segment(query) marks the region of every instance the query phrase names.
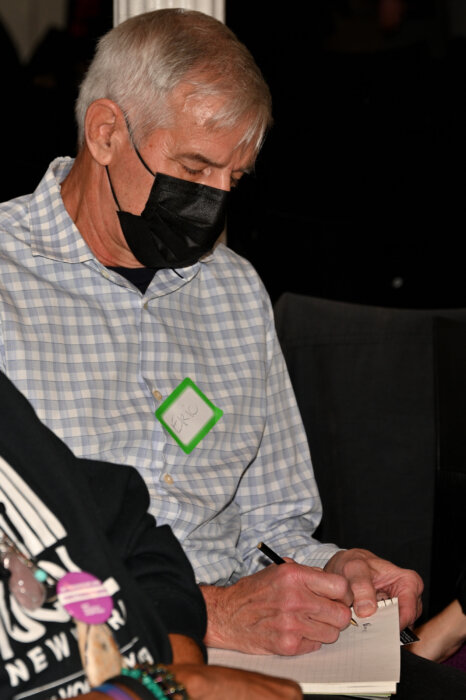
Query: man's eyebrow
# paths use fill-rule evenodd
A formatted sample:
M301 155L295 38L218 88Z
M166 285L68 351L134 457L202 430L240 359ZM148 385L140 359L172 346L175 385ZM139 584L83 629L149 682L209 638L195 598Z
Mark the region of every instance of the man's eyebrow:
M214 161L199 153L193 152L186 152L178 154L178 158L182 158L198 162L198 163L216 168L222 168L226 166L226 163L222 163ZM241 172L247 174L252 172L254 167L254 162L251 163L242 168L237 168L232 172Z

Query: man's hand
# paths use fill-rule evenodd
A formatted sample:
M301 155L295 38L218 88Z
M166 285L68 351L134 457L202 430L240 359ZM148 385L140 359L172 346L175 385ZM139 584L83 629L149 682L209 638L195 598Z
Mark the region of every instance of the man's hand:
M358 616L367 617L375 612L377 605L377 600L389 597L398 597L400 617L400 629L413 624L422 612L421 596L423 589L423 584L419 575L414 571L398 567L390 562L380 558L367 550L359 549L352 549L338 552L331 558L325 567L326 572L342 575L347 581L352 593L354 610Z
M341 630L349 624L351 616L350 606L353 598L348 583L343 576L327 573L320 569L297 564L290 560L284 565L271 565L259 572L243 578L234 585L227 587L201 586L206 601L208 613L208 626L205 642L207 646L234 649L250 653L273 653L285 655L301 654L317 650L322 644L336 641Z
M178 681L184 684L191 700L253 700L302 700L302 695L299 685L292 681L276 677L267 676L262 674L215 666L183 665L173 665L171 669Z

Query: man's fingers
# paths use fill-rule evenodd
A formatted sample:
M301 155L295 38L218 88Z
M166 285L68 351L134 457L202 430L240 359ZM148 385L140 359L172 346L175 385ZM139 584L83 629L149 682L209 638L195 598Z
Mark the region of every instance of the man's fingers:
M396 593L398 599L400 614L400 628L412 625L422 612L422 601L421 597L423 589L423 583L421 578L416 572L409 570L405 570L404 585L398 585Z
M376 601L385 598L398 598L400 614L400 624L402 628L413 624L422 611L421 595L423 588L422 578L414 571L402 568L363 549L351 549L338 551L327 563L325 567L326 571L339 573L347 579L354 596L353 604L356 614L365 617L376 611Z
M329 573L325 572L321 569L310 567L304 567L302 571L304 585L312 593L332 601L340 601L347 606L351 605L353 597L347 581L344 577L338 574Z
M353 607L356 614L361 617L366 617L371 615L377 610L377 595L372 580L371 570L365 560L361 559L355 559L348 561L345 565L344 572L349 584L353 597Z

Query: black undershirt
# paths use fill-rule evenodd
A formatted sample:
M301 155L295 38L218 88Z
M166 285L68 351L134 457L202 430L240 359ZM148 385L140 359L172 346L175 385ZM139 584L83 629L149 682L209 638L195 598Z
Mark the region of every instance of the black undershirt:
M136 268L116 267L108 267L108 269L117 273L124 277L140 290L142 294L144 294L159 268L154 268L140 267Z

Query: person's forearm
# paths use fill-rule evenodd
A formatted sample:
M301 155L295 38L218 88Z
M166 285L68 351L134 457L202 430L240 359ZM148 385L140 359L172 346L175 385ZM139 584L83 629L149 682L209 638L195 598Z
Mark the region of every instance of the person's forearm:
M421 625L415 628L415 632L420 640L409 646L409 650L415 654L439 663L445 661L457 651L466 640L466 617L458 600L456 599L436 615Z
M183 664L187 663L200 664L204 664L203 652L195 641L189 637L177 634L168 634L171 643L173 659L172 664Z

